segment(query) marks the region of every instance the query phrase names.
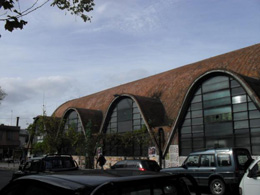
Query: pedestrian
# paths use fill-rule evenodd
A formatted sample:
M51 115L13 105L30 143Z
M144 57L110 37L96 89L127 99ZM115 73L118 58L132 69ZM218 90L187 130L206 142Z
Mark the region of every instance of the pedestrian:
M102 155L104 154L100 154L98 159L97 160L97 165L98 163L101 168L103 171L103 167L106 162L106 160L104 156Z

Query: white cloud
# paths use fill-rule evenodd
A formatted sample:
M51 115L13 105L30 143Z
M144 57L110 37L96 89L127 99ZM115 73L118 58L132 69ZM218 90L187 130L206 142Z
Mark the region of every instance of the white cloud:
M43 105L44 104L48 115L51 115L52 113L59 105L68 100L78 97L79 90L77 87L77 81L71 78L59 76L51 76L47 77L42 77L34 79L18 78L1 78L0 83L2 88L7 94L6 98L1 102L0 109L0 116L4 116L9 115L6 120L6 117L0 118L0 123L8 122L6 123L10 125L10 113L12 112L14 118L17 116L21 117L21 122L24 128L25 123L28 121L32 122L32 118L42 113ZM24 123L22 119L25 119Z

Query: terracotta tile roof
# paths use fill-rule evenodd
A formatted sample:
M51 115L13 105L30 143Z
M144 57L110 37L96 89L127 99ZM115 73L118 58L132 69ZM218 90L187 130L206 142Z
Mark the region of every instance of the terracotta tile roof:
M206 72L216 70L222 70L231 72L237 75L241 75L247 81L249 85L253 84L253 88L259 96L259 85L256 84L260 77L260 44L252 46L214 57L208 59L184 66L165 72L122 85L112 88L90 95L69 101L63 104L56 109L54 113L56 116L61 117L66 109L72 107L103 111L102 112L104 117L109 106L115 97L114 94L133 94L137 97L158 98L164 107L166 115L165 116L166 121L162 125L168 124L169 126L173 125L180 110L187 91L196 79Z

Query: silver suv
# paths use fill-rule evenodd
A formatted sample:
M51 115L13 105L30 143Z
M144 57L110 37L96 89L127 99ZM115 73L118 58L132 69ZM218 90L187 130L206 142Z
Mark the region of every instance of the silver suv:
M162 168L161 172L167 172L173 174L186 174L190 175L195 178L199 186L208 186L212 194L217 195L222 195L226 193L228 186L236 186L231 190L238 192L238 186L241 179L247 168L250 164L252 162L252 158L248 150L244 148L219 148L215 149L209 149L190 153L189 155L181 167L175 167L163 169Z
M158 172L160 171L160 167L156 161L152 160L123 160L118 162L112 166L111 165L111 169L127 170L131 170L148 171L153 171Z

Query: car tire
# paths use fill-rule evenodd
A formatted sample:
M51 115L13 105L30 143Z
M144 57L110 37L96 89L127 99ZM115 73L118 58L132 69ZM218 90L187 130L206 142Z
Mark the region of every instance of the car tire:
M210 184L210 190L213 195L223 195L225 194L226 188L225 183L220 179L215 179L211 181Z

